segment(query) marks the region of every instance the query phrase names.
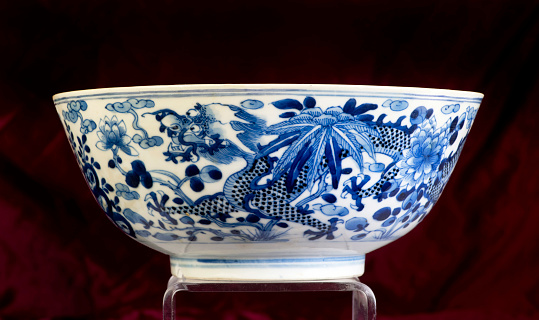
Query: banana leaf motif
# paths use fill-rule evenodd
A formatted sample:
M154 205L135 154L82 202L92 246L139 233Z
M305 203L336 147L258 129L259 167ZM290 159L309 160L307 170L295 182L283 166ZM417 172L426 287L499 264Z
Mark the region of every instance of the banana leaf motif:
M298 100L287 99L274 102L274 106L280 109L301 109L299 113L293 112L286 112L280 115L289 119L267 128L266 134L279 136L259 151L259 157L265 156L287 146L287 148L275 165L274 172L274 180L287 173L287 187L288 191L292 190L297 177L304 166L308 166L307 181L310 191L329 169L333 188L338 188L342 170L341 166L343 150L347 152L355 161L361 170L363 170L363 152L367 153L371 158L375 159L375 151L370 137L379 137L379 133L368 123L361 120L363 113L377 108L376 104L363 104L356 107L356 99L349 99L343 107L338 106L330 107L324 111L320 108L315 106L316 102L313 97L307 97L302 105Z

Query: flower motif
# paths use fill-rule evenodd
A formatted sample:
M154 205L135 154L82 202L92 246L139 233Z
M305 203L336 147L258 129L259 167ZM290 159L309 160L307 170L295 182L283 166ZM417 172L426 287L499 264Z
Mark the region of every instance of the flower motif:
M99 129L97 133L99 140L96 144L97 148L103 151L110 150L116 151L118 149L122 150L125 153L134 156L139 154L133 147L129 146L131 139L126 133L127 129L125 124L123 120L119 122L116 116L113 116L111 120L107 117L100 120Z
M401 179L401 186L408 186L412 187L421 183L428 183L429 179L436 179L437 170L440 163L443 152L448 143L446 135L446 126L436 130L436 119L433 117L424 121L412 135L410 148L403 150L403 159L397 163L397 167L401 169L396 179Z

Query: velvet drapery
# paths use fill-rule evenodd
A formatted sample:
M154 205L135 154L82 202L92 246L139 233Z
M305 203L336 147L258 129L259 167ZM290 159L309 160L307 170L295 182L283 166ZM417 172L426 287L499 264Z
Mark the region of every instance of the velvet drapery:
M398 1L376 0L354 1L222 2L199 3L176 1L59 1L31 0L0 3L0 255L0 318L159 319L161 300L169 274L167 257L135 242L118 231L99 210L78 170L50 97L57 92L100 87L192 83L328 83L413 86L479 91L486 95L456 169L437 205L422 223L404 238L368 255L365 275L360 279L372 288L378 300L379 319L539 319L539 146L537 133L539 112L539 5L538 1ZM185 296L178 319L347 319L350 306L350 295L330 293L296 294L210 294Z

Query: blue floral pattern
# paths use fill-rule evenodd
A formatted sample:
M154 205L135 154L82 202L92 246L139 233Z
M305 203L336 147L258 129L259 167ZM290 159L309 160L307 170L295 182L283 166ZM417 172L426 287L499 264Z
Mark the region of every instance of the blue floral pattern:
M310 96L298 100L290 98L265 102L249 99L234 105L217 102L206 104L197 103L183 113L160 105L152 100L133 98L100 106L97 102L90 108L104 108L109 114L99 119L85 119L82 113L91 107L83 100L69 101L61 112L69 139L89 186L98 202L109 218L129 236L167 242L176 241L286 241L289 234L298 230L309 241L334 240L369 241L393 239L403 230L422 220L438 199L459 156L469 128L477 112L477 107L468 106L465 112L457 116L462 104L445 104L438 112L447 119L440 125L437 121L434 110L414 103L400 98L381 100L380 105L368 101L360 103L354 98L348 98L338 105L327 105ZM157 166L142 159L149 149L167 165ZM279 114L279 121L265 119L258 109L270 108ZM402 115L393 122L386 120L389 110ZM109 183L111 173L124 179ZM142 201L146 210L130 204ZM241 168L236 166L233 172L226 166L242 163ZM79 136L70 128L78 124ZM366 201L377 205L366 209Z
M117 117L115 115L110 119L106 117L100 121L99 128L97 135L100 141L95 146L102 151L113 150L117 152L118 149L122 151L128 155L138 155L138 152L133 147L129 145L132 139L126 134L127 130L126 126L124 121L118 121Z
M403 158L396 164L399 169L399 178L402 178L401 187L408 186L412 187L421 183L427 184L431 179L435 179L437 174L437 169L441 161L444 150L448 144L448 140L446 136L446 130L436 128L436 119L433 117L422 122L420 126L413 132L410 138L410 147L402 151Z

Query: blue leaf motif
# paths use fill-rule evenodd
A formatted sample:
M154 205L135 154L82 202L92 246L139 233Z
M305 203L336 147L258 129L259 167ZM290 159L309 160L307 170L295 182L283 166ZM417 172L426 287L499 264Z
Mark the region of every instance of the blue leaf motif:
M222 178L222 173L218 167L212 165L208 165L203 168L202 169L199 176L202 181L208 183L212 183L218 181Z
M285 170L285 167L292 162L292 159L294 159L298 153L304 146L308 142L313 140L317 140L317 135L320 135L319 129L320 125L313 128L309 128L303 131L304 132L301 138L298 138L286 151L281 158L277 163L275 167L276 176L280 176Z
M366 219L362 217L356 217L349 220L345 223L345 227L347 230L360 231L364 230L369 224L367 220L368 219Z
M413 124L421 124L427 117L427 109L423 106L421 106L414 109L410 115L410 122Z
M355 236L351 237L351 240L360 240L366 237L367 235L367 233L360 233L362 234L353 235Z
M187 216L183 216L185 217L180 218L180 222L184 223L185 224L194 225L194 223L195 223L193 219Z
M352 114L358 116L356 115L360 115L370 110L374 110L378 108L377 104L365 103L355 108Z
M327 202L330 203L334 203L338 200L337 199L333 194L326 193L328 194L323 194L321 195L322 199L323 199Z
M304 99L303 104L306 108L314 108L316 105L316 100L312 97L309 96Z
M117 183L116 185L115 183L115 186L117 190L118 191L129 192L129 187L121 183Z
M198 177L194 177L190 179L190 186L193 191L197 192L201 192L204 188L204 184L202 180Z
M383 221L387 219L391 214L391 208L387 207L385 207L380 209L373 214L373 218L378 221Z
M390 218L385 221L384 222L382 225L382 227L387 227L391 225L395 222L396 218L394 217L392 217Z
M143 237L147 237L151 235L151 233L149 231L145 230L136 230L135 233L139 236Z
M327 204L329 205L324 205L320 207L320 211L324 214L328 216L345 216L349 214L349 212L347 208L339 206L336 206L332 204Z
M296 113L294 112L285 112L281 114L278 116L281 118L290 118L296 116Z
M309 168L314 168L307 172L308 188L312 190L314 183L317 179L317 177L322 176L324 168L320 165L324 154L323 149L324 151L326 140L330 133L325 129L315 142L314 147L313 155L310 159L308 163Z
M249 214L246 218L247 221L253 223L255 223L259 221L260 219L259 217L253 214Z
M360 169L363 169L363 159L361 147L362 145L357 140L355 135L349 131L344 131L336 126L333 130L333 136L340 145L346 146L355 162L359 165ZM372 145L368 144L366 146L370 150L372 147ZM371 150L374 156L374 149ZM361 139L361 135L357 137Z
M352 114L355 108L357 103L355 99L352 98L348 100L343 107L343 112L345 113Z
M188 166L185 171L185 175L189 177L194 176L199 174L200 172L199 168L194 164L192 164Z
M303 108L299 114L285 121L272 125L266 130L267 134L280 136L271 142L263 150L266 155L271 151L275 151L284 147L288 147L274 166L274 180L287 171L291 180L293 175L305 165L311 168L307 174L307 185L310 191L314 186L315 182L320 181L328 169L331 175L333 188L337 188L342 171L341 164L341 150L347 150L362 169L363 161L362 153L364 149L374 160L375 150L370 136L379 137L379 132L367 124L356 119L355 115L377 108L375 104L365 104L355 107L356 103L354 99L349 99L345 106L347 113L340 107L329 107L325 112L319 107ZM303 159L303 154L308 150L308 155ZM301 162L293 161L301 156ZM282 100L276 104L284 103ZM323 166L327 163L327 168Z
M150 226L149 222L143 217L139 214L128 208L126 209L125 209L123 213L126 219L130 221L130 222L134 224L138 223L143 224L146 229L148 229Z
M315 124L312 123L312 117L303 115L303 117L297 116L293 117L288 121L270 126L266 131L267 134L277 135L300 131L304 131L305 129L315 127Z
M180 205L184 204L184 200L178 197L177 197L173 199L173 202L179 205Z
M276 108L283 109L293 109L302 110L303 108L303 104L300 102L296 100L292 99L285 99L277 101L276 101L272 103Z
M130 191L129 187L128 186L121 183L117 183L116 185L115 183L117 197L118 196L122 197L127 200L139 199L140 195L135 191Z
M158 239L156 240L167 241L173 241L178 239L179 237L178 235L170 233L156 233L155 235L154 233L154 238Z
M341 149L334 136L333 138L327 141L326 146L325 155L327 160L330 173L332 177L332 182L333 188L337 189L339 180L341 175L341 156L340 158Z
M383 171L385 168L385 164L381 163L374 163L369 165L369 170L372 172L383 172Z

